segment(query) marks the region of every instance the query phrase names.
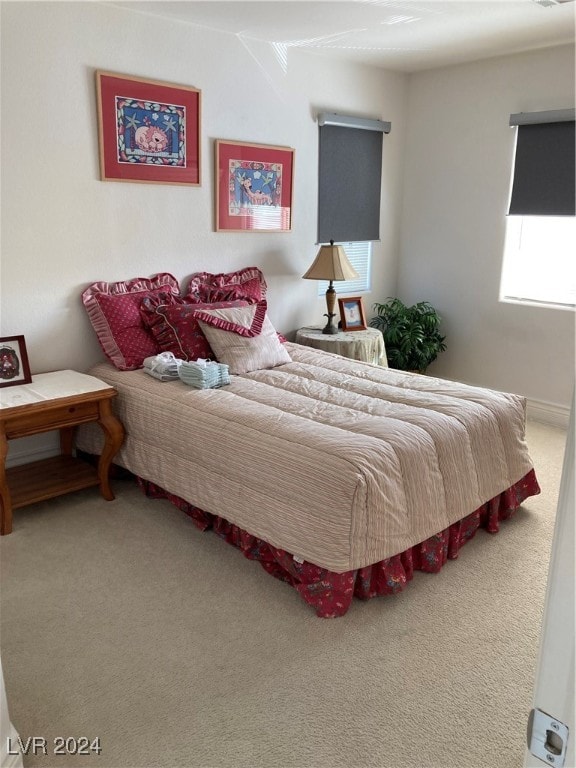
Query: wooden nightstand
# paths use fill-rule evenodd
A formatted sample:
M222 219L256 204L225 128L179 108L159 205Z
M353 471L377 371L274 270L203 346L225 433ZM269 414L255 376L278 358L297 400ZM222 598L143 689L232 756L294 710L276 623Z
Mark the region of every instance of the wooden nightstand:
M336 334L322 334L322 327L303 327L296 332L295 342L318 349L331 352L353 359L380 365L387 366L386 350L382 334L378 329L370 328L358 331L342 331Z
M0 476L1 536L12 532L12 510L30 504L70 492L98 485L103 497L109 501L114 498L109 482L109 467L124 438L124 427L111 411L111 401L117 391L97 378L70 370L34 375L30 384L0 389ZM6 470L5 464L8 451L8 440L51 431L60 430L61 455ZM105 435L105 444L97 468L72 456L74 430L77 425L88 422L98 422Z

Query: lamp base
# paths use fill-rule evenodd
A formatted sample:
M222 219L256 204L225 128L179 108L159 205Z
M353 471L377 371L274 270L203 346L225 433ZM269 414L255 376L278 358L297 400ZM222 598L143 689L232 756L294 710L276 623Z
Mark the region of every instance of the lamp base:
M333 285L333 281L331 278L329 284L326 294L327 313L323 315L328 318L327 323L322 332L324 334L337 334L338 330L333 322L333 318L337 316L334 311L336 299L336 292Z
M333 318L337 315L331 313L324 315L329 318L326 325L321 332L324 334L336 334L340 332L333 322Z

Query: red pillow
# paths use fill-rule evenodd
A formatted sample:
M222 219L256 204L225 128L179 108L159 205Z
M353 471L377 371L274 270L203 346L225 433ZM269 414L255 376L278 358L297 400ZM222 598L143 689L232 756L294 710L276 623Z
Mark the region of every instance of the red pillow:
M192 303L189 297L171 299L161 295L155 297L151 296L144 299L141 304L140 311L143 321L152 332L159 350L172 352L176 358L188 361L199 359L214 359L214 355L200 327L198 320L193 314L200 309L209 309L248 306L248 302L243 300L211 303Z
M202 286L199 290L198 294L202 297L204 302L211 303L222 301L228 301L243 300L252 303L258 303L263 300L263 295L261 282L259 278L255 278L241 283L231 283L215 288L210 288L206 286Z
M249 303L256 303L264 299L266 295L267 285L261 270L256 267L249 267L230 273L224 273L214 274L205 272L192 274L184 294L191 300L197 303L212 303L218 301L243 300Z
M120 370L130 370L142 367L145 358L159 351L153 336L144 324L140 312L140 305L143 299L161 293L165 296L178 296L180 290L178 280L170 273L160 273L150 278L139 278L113 283L100 282L94 283L83 291L82 300L100 344L107 358Z

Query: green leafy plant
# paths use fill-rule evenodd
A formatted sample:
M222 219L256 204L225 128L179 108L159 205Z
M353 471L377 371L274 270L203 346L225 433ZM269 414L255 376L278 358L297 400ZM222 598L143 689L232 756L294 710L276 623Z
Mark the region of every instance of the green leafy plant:
M429 302L420 302L408 307L399 298L388 298L385 303L376 303L372 306L378 314L369 321L370 326L379 329L383 334L389 366L401 370L424 372L430 363L436 359L438 353L446 349L445 337L439 333L440 317Z

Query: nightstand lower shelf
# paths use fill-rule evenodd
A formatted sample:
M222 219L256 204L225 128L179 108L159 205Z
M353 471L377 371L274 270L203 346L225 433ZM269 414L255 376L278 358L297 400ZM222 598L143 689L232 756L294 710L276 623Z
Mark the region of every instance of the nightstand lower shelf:
M15 509L89 487L98 486L100 482L96 468L88 463L71 456L62 455L53 457L8 469L6 475L10 490L12 508Z

